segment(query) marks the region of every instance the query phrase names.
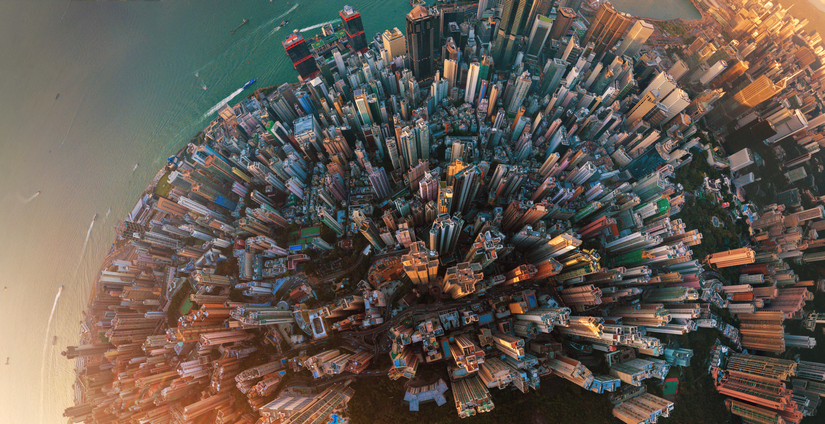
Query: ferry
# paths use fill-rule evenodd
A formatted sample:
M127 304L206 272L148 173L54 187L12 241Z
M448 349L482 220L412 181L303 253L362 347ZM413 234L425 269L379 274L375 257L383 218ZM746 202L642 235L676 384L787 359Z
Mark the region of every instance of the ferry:
M256 82L256 80L258 79L254 78L253 79L247 82L243 87L243 89L245 89L247 88Z

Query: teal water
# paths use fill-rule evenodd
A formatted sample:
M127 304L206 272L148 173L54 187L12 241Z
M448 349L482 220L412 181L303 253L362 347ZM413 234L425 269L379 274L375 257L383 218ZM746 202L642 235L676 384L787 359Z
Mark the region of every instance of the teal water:
M78 323L96 273L114 238L113 224L126 215L167 156L175 152L210 121L203 114L251 78L258 78L257 87L295 81L297 76L280 43L290 31L335 19L343 4L354 4L362 13L367 37L394 25L404 30L404 15L409 9L407 0L363 0L356 2L313 0L284 1L248 0L137 1L123 2L0 1L0 265L0 306L0 424L63 423L62 410L73 403L74 362L63 359L59 352L78 340ZM228 32L245 18L251 21L232 35ZM287 28L274 31L282 19L290 19ZM47 324L54 304L54 317L47 332ZM56 303L55 298L61 285L66 286ZM52 336L58 335L57 346L52 346ZM89 230L94 213L99 217Z
M701 15L698 10L694 7L690 0L611 0L611 2L617 10L636 16L665 20L680 18L687 20L701 19Z

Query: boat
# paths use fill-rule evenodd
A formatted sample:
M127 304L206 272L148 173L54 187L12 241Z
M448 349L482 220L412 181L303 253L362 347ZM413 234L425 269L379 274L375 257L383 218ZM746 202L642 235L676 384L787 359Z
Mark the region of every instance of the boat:
M93 217L93 222L95 222L98 216L98 215L96 212ZM62 289L62 286L61 287Z
M8 356L7 358L6 365L9 365L9 361L10 359Z
M256 80L258 79L254 78L253 79L249 81L245 84L244 83L243 89L245 89L247 88L256 82Z
M55 98L56 101L59 97L60 95L60 93L57 93L56 97Z
M133 168L133 172L138 168L139 164L140 163L136 163Z
M282 27L286 26L289 22L288 20L285 20L281 22L280 26Z
M36 196L42 193L40 192L42 191L39 191L34 195Z
M54 336L53 337L52 345L56 345L57 341L57 337L56 335Z

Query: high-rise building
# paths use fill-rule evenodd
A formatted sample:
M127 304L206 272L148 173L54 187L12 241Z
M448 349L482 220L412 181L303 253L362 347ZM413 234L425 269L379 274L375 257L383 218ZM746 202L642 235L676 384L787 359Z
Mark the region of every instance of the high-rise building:
M375 194L380 199L384 199L390 196L391 192L388 179L384 167L377 168L373 168L370 166L367 171L369 180Z
M481 172L477 165L473 165L465 168L455 174L453 185L453 194L452 211L462 213L466 213L470 204L475 197L480 186Z
M444 59L444 78L448 81L449 85L449 89L451 89L455 86L457 78L458 68L458 64L456 60L448 59Z
M543 96L546 95L552 95L558 87L567 69L568 62L558 58L553 59L548 59L548 60L544 67L538 94Z
M435 176L431 173L426 173L423 178L419 182L419 195L424 202L428 202L431 200L438 200L438 188L439 184L438 175Z
M407 51L406 42L406 38L397 27L390 30L385 30L382 36L382 40L384 48L387 51L390 58L406 55Z
M559 40L565 36L574 22L576 21L577 15L576 11L567 7L562 7L558 9L555 21L553 21L551 30L549 34L549 40Z
M457 214L454 217L444 213L438 215L432 224L429 235L429 248L434 251L447 254L453 252L461 232L464 222Z
M653 33L654 29L653 25L643 20L637 20L631 27L627 34L622 41L616 52L617 56L626 55L630 57L634 57L650 36Z
M633 107L627 114L626 121L627 125L630 126L643 117L654 108L657 102L656 102L654 93L650 91L643 96Z
M660 102L667 108L667 113L664 122L668 121L686 108L690 103L690 99L687 93L683 90L678 88L674 90L664 99Z
M595 46L593 51L598 59L603 53L615 46L633 22L632 16L616 10L608 0L600 4L599 9L596 15L581 42L582 46L592 42Z
M467 77L467 84L466 84L464 101L471 104L475 102L475 94L478 80L479 72L479 62L474 62L470 64L469 71Z
M477 283L483 279L482 268L480 264L474 263L463 262L447 269L445 276L442 282L442 291L451 295L454 299L462 297L475 292Z
M488 118L492 115L494 110L496 109L496 105L498 101L498 98L502 89L500 83L495 83L490 90L490 94L489 98L488 107L485 118Z
M299 32L295 32L287 37L282 43L289 57L293 63L294 68L298 71L301 78L305 80L311 79L317 75L319 71L317 64L308 47L304 39Z
M530 77L529 71L524 71L516 80L512 97L507 109L508 113L516 113L519 109L524 101L528 93L532 83L532 79Z
M728 68L727 62L723 60L718 60L714 65L710 66L708 70L699 77L699 82L704 85L708 84L711 81L723 72Z
M434 59L436 36L435 28L437 25L437 16L430 13L427 8L418 5L409 12L406 16L407 28L406 32L407 50L413 74L419 80L426 80L433 77L435 72Z
M364 51L368 48L360 13L350 6L346 5L339 13L342 20L342 25L348 37L350 44L350 48L354 51L359 52Z
M322 208L319 208L318 212L321 218L321 221L337 234L338 236L342 236L344 233L344 227L326 210Z
M738 61L727 68L719 77L714 80L712 85L717 88L721 87L731 82L740 76L744 73L749 69L749 61Z
M380 250L384 248L385 245L376 226L370 218L363 218L359 225L359 230L364 237L369 241L376 250Z
M492 57L498 69L505 69L510 67L514 61L520 38L522 34L528 33L528 28L530 12L533 6L534 0L505 0L502 7L501 18L498 28L494 47L492 51Z
M553 22L551 18L541 15L537 15L533 24L528 43L526 54L531 57L536 57L541 53L546 41L549 37Z
M401 257L403 268L407 275L414 284L435 284L437 281L438 265L438 252L427 249L425 242L421 241L411 243L409 252Z
M430 157L430 133L428 123L424 119L420 119L416 121L415 132L417 141L420 161L421 160L428 162Z

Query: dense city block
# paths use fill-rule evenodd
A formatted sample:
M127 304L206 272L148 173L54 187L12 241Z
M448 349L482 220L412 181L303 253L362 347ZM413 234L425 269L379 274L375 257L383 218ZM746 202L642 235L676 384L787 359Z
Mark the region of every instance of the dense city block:
M338 18L315 35L293 31L281 41L299 81L258 89L253 96L220 109L216 118L161 169L117 229L117 237L96 278L83 321L80 341L62 354L76 361L75 405L64 412L72 423L242 423L279 424L386 422L390 410L396 422L428 422L436 414L446 422L468 417L496 417L493 422L555 422L539 408L515 412L499 403L517 398L547 399L547 388L593 392L622 423L639 424L670 416L672 422L810 423L825 392L825 365L815 331L825 320L822 304L825 216L821 146L825 144L820 36L781 5L763 0L697 1L701 20L653 21L621 13L608 2L573 0L485 0L411 4L405 26L367 37L358 8L318 12ZM396 387L367 408L365 391ZM590 396L579 405L554 402L549 409L587 408ZM709 418L690 410L715 410L723 413Z

